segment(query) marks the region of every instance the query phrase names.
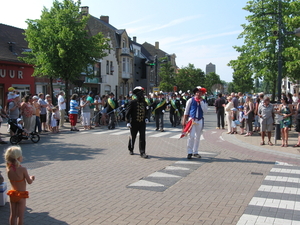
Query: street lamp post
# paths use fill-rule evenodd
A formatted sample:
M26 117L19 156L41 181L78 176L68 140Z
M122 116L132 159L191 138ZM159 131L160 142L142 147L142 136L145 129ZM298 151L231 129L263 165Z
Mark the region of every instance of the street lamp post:
M158 85L158 59L156 54L154 57L155 74L155 87L159 86Z

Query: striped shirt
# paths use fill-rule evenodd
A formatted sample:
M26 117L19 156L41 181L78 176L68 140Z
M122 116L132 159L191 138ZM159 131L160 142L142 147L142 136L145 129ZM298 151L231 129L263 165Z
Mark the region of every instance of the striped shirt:
M71 100L70 103L70 109L69 114L78 114L78 109L75 107L78 107L78 104L76 100Z

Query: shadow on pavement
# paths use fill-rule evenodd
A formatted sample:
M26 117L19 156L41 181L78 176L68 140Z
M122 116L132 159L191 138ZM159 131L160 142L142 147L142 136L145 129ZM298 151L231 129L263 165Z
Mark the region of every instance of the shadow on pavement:
M67 225L68 223L56 219L50 216L49 217L49 212L35 213L30 211L33 209L26 207L24 218L24 224L32 224L30 225L40 224L37 222L35 222L35 218L43 218L44 221L47 221L47 224L52 224ZM4 206L0 208L0 215L1 221L5 222L5 219L7 222L3 224L7 224L9 223L10 207L9 203L7 202Z
M37 143L33 143L29 140L22 141L19 145L22 149L24 159L24 163L28 163L40 161L48 161L81 160L86 160L93 159L95 155L101 154L104 149L98 148L87 148L86 144L79 145L81 144L63 143L62 142L65 138L61 136L47 135L47 137L41 136L41 140ZM8 144L0 146L0 155L3 156L6 149L12 145ZM0 164L5 163L4 158L5 157L0 157ZM52 147L47 146L45 145L49 145Z
M215 162L228 162L232 163L233 162L244 163L248 163L265 164L273 164L274 166L275 162L273 161L263 161L248 159L242 160L235 158L230 157L229 159L219 158L211 158L213 159L206 161L210 163Z

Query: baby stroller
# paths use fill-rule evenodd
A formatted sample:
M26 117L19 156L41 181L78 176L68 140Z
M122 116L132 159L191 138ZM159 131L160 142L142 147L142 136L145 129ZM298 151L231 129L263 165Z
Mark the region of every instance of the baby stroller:
M24 130L19 127L15 120L11 119L8 119L8 124L10 125L10 129L14 134L10 139L10 143L14 145L15 144L17 144L23 140L26 140L31 139L32 142L35 143L39 142L40 138L40 137L37 133L33 132L30 133L29 136L23 135Z

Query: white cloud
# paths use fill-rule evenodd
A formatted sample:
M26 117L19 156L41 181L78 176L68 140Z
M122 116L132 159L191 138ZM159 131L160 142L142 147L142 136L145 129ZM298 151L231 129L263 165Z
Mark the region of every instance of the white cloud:
M234 31L226 32L218 34L213 34L204 36L200 36L200 37L194 39L188 40L182 43L183 44L199 41L204 40L220 37L229 36L239 34L243 31L241 30L238 30Z

